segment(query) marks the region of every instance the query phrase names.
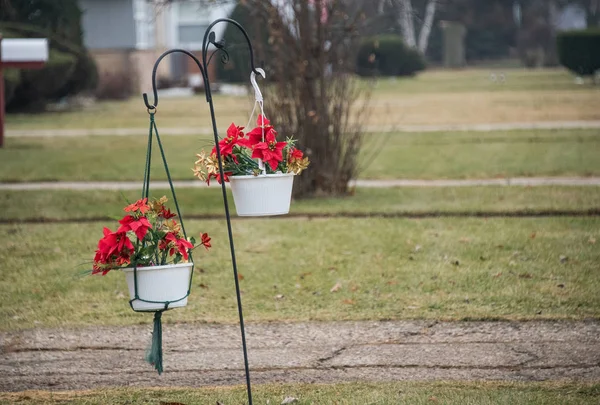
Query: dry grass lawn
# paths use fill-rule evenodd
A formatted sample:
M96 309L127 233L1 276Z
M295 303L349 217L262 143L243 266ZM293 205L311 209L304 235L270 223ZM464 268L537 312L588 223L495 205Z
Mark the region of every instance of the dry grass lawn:
M491 69L468 69L460 71L428 71L414 78L400 79L383 79L376 83L374 88L371 114L366 124L370 126L435 125L551 121L600 120L600 88L596 86L575 84L572 75L561 69L532 70L516 69L505 70L506 82L500 83L490 80ZM32 115L22 114L9 114L7 118L8 130L131 128L147 128L147 114L142 98L138 96L123 102L102 102L78 111ZM209 109L202 94L194 97L180 98L160 98L157 120L161 128L176 127L196 127L205 129L210 127ZM240 125L245 125L251 108L250 98L243 96L239 97L218 95L214 98L219 126L223 127L234 121ZM366 87L374 84L364 81ZM265 103L268 112L268 99Z

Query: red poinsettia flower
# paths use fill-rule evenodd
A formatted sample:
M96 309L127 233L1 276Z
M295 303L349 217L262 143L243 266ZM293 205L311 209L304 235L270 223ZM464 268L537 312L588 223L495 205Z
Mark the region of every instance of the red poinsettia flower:
M182 255L185 260L188 260L188 249L193 248L193 245L188 241L182 238L178 238L174 233L170 232L165 236L164 240L168 242L164 246L163 251L167 246L171 246L170 247L169 255L174 255L178 251Z
M243 131L244 127L238 126L236 126L233 122L228 129L227 132L227 136L230 137L241 137L245 136Z
M232 123L227 131L227 137L219 141L219 145L221 156L225 157L233 154L233 148L238 142L239 138L244 136L243 127L236 126ZM215 151L216 154L216 148Z
M248 140L249 148L256 144L263 141L263 139L267 139L267 137L270 133L274 137L276 137L277 133L274 128L270 125L270 121L265 117L263 115L259 115L257 122L257 127L252 130L248 133Z
M176 217L177 215L170 210L170 209L163 206L162 205L159 215L166 219L168 219Z
M215 178L217 180L218 184L221 184L222 182L221 177L219 173L209 173L206 181L208 186L209 184L210 186L210 180L211 178ZM224 172L224 180L225 182L229 182L230 181L229 178L233 173L234 172Z
M123 209L126 212L134 212L138 211L142 214L143 214L150 210L150 208L147 203L147 198L143 198L145 199L141 199L134 203L129 205Z
M302 159L304 155L303 152L293 147L289 150L289 159L290 161L298 159Z
M257 143L253 148L252 158L260 158L265 163L269 164L272 170L275 171L278 165L283 159L282 153L284 148L287 144L286 142L277 142L272 132L269 132L266 137L266 141Z
M201 236L201 244L208 250L210 247L211 249L211 242L210 244L211 239L208 235L207 233L203 233L199 236Z
M147 232L152 226L145 216L138 219L130 215L128 215L119 221L121 225L117 231L124 233L130 230L134 232L139 240L142 240L145 236Z
M112 232L106 227L103 229L104 237L99 241L94 260L92 275L101 272L104 276L111 268L111 264L121 265L130 263L130 258L134 250L134 246L124 232Z

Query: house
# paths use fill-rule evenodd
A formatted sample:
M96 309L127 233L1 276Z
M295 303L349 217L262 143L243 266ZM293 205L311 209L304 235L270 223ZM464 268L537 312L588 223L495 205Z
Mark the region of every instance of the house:
M84 43L97 63L101 80L107 80L112 75L126 75L132 83L132 90L138 93L150 91L152 70L155 61L164 51L174 48L181 48L191 51L197 56L201 55L202 41L208 25L215 19L227 17L232 9L232 5L217 5L202 9L196 0L184 0L166 4L152 0L78 0L83 13L82 20ZM198 69L190 58L182 54L175 54L162 61L156 77L187 84L192 80L197 82L199 77ZM218 24L214 29L218 41L222 35L226 24ZM209 75L214 79L214 69Z

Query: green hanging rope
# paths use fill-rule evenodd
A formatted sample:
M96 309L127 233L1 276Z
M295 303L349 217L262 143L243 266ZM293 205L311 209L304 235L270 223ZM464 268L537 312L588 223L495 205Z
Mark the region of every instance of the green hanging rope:
M147 350L145 360L149 363L154 366L157 371L159 375L163 372L163 362L162 339L162 326L161 319L163 311L158 311L154 313L154 324L152 336L151 345L149 349Z
M153 330L150 344L146 351L145 360L152 365L157 371L159 375L163 372L162 326L162 313L169 309L170 304L184 299L189 296L191 289L193 274L193 268L191 274L187 292L185 296L177 300L161 302L149 301L139 297L138 291L137 272L137 265L134 265L134 280L135 292L134 299L130 300L130 304L133 310L133 301L137 300L150 303L159 303L164 305L163 309L154 312ZM149 194L153 136L156 136L157 141L175 205L176 209L184 236L187 240L187 236L177 200L169 169L154 118L155 110L149 110L150 122L143 187L142 190L142 198L148 198ZM189 251L189 260L193 263L192 253Z

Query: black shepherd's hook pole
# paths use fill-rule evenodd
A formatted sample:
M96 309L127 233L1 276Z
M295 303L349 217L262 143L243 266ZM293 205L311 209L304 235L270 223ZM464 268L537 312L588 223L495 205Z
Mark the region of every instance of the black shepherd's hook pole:
M154 66L152 76L152 87L154 99L153 104L149 104L147 94L143 94L144 102L149 112L154 111L158 104L158 97L156 83L156 73L160 62L165 56L176 52L183 53L191 57L196 63L201 72L204 84L206 99L209 104L215 145L221 181L221 186L227 224L237 301L240 324L247 390L249 405L253 405L245 330L238 274L230 215L224 178L224 172L222 164L218 132L208 73L208 67L214 55L218 52L222 52L221 61L226 64L230 58L224 46L224 44L215 40L215 34L211 29L219 23L228 23L237 27L243 34L248 44L250 55L251 70L256 74L260 74L256 69L254 61L253 49L248 35L244 28L236 21L228 18L224 18L216 20L209 25L204 35L202 51L202 63L191 52L181 49L176 49L170 50L162 54L157 60ZM207 47L211 44L215 47L215 51L209 56Z

